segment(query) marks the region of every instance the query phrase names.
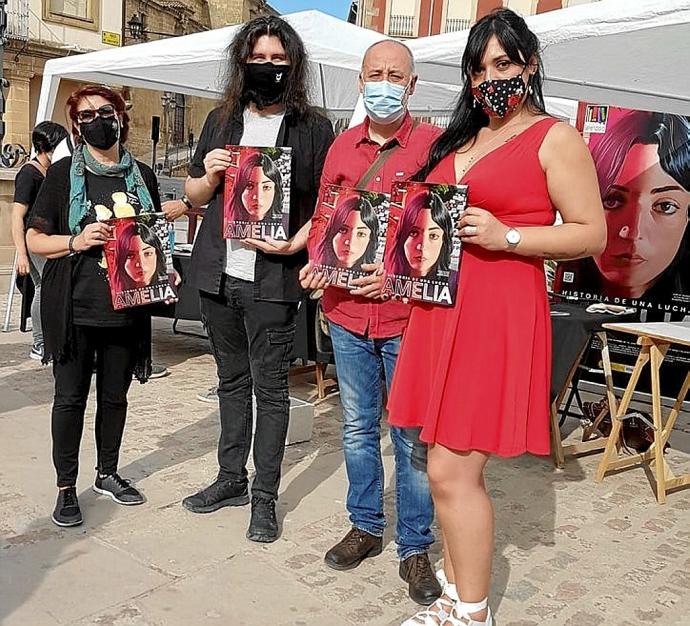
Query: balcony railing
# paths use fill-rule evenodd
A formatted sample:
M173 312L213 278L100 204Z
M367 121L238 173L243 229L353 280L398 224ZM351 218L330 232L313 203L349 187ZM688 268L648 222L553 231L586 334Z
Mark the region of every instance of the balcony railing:
M414 16L406 15L390 15L389 30L388 35L392 37L414 37Z
M470 28L471 24L471 20L467 19L459 18L447 18L445 25L445 32L455 32L465 30Z
M6 36L10 39L23 41L27 41L29 36L29 0L9 0L7 4L7 27Z

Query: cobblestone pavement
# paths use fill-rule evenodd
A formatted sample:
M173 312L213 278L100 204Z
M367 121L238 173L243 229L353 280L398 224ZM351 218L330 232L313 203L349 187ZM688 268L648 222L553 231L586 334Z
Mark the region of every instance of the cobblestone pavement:
M340 408L337 394L318 405L313 440L287 448L278 512L284 529L280 540L270 545L253 544L244 539L249 508L224 509L208 516L195 516L181 507L180 500L210 480L216 471L217 407L197 401L196 394L214 384L214 366L203 339L172 334L169 322L159 322L154 337L156 361L170 367L170 376L131 388L129 418L121 458L121 474L135 480L149 499L143 507L120 507L90 491L94 462L92 403L83 441L78 489L86 524L77 529L58 529L48 520L56 497L50 456L49 413L52 389L51 371L28 359L29 337L13 331L0 337L0 624L30 626L62 624L111 626L278 625L395 625L415 610L398 575L392 531L386 533L384 554L349 572L336 572L323 565L323 553L349 529L344 509L346 482L339 433ZM492 460L487 476L496 507L498 535L491 601L500 626L578 626L689 625L690 615L690 490L671 494L665 506L656 505L645 470L636 469L607 477L601 485L592 481L597 456L568 461L565 471L555 471L548 459ZM690 439L687 415L683 415L667 459L677 471L690 471ZM385 435L383 445L387 470L386 506L392 520L394 507L390 439ZM293 395L313 399L313 381L307 376L292 379Z

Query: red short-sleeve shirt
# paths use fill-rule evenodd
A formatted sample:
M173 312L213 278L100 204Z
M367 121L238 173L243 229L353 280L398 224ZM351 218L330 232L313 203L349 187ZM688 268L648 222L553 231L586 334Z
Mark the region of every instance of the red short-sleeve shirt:
M408 112L402 125L391 139L382 146L369 137L369 120L344 132L336 138L327 155L321 178L321 185L333 184L348 187L356 187L358 182L383 149L389 147L391 141L401 145L371 179L366 188L371 191L390 193L393 182L408 180L424 165L431 145L441 132L440 128L424 123L414 126L412 118ZM398 302L376 300L351 295L347 290L336 288L326 288L321 304L328 319L354 333L372 338L387 338L400 336L406 325L410 310L409 305ZM317 207L309 237L310 248L315 232L315 227L323 217Z

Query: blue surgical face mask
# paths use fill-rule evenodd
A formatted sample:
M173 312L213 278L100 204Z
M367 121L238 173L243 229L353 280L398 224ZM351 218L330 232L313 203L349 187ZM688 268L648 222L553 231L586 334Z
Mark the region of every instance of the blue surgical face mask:
M398 120L404 115L406 108L406 104L404 100L407 89L407 86L398 85L385 81L364 82L363 103L368 116L375 122L384 125L393 123Z

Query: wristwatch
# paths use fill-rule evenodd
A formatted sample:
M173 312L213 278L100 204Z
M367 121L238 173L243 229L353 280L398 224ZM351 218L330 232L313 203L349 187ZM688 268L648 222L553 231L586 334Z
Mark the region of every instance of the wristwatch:
M186 195L183 195L180 199L181 201L187 208L189 210L193 209L193 205L189 199Z
M508 244L509 248L514 248L520 243L521 239L521 235L519 231L514 228L510 228L506 233L505 237Z

